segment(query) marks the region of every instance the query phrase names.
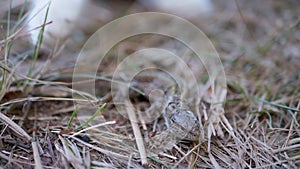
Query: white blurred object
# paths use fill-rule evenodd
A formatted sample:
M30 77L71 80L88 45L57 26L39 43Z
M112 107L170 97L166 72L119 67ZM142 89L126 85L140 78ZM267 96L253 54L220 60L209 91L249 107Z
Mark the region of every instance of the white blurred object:
M42 46L42 48L47 49L47 48L52 49L58 42L62 42L71 35L75 27L87 27L93 21L95 21L98 16L91 16L90 14L86 15L88 11L99 11L93 14L98 15L102 12L103 16L99 18L109 18L109 12L103 8L99 7L96 10L95 4L92 4L90 0L32 0L32 5L28 18L29 22L27 26L30 31L31 40L33 44L37 44L40 29L44 22L46 15L47 8L49 7L48 17L46 23L52 21L52 23L45 26L44 36ZM182 1L174 0L139 0L143 5L150 9L157 10L174 14L178 16L190 19L194 19L199 16L208 15L212 12L213 6L210 0L186 0Z
M177 0L140 0L140 2L150 9L156 9L161 11L166 12L182 17L190 19L194 19L200 16L205 15L209 15L213 10L213 6L211 2L211 0L181 0L183 1Z
M32 0L32 7L30 11L28 16L29 22L27 26L30 31L31 38L33 44L36 44L38 40L38 36L40 31L37 27L41 27L43 24L46 17L47 9L49 6L49 9L46 23L52 20L52 23L45 26L44 37L42 47L54 46L56 42L64 39L70 35L75 26L75 21L79 18L81 11L87 0Z

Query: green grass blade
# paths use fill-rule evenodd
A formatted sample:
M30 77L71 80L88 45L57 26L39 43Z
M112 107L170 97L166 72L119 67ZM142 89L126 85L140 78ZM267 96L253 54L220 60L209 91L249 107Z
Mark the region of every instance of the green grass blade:
M70 127L78 111L78 106L76 106L75 109L72 114L69 121L68 120L67 128L71 128Z
M29 78L31 76L36 63L40 47L42 43L43 39L43 37L44 33L47 20L50 6L51 4L49 3L48 7L47 5L46 14L44 20L43 25L39 33L38 37L38 41L35 46L33 56L33 61L31 63L30 68L28 74Z
M85 122L76 128L75 130L77 130L81 129L85 127L98 116L99 116L99 114L103 111L106 106L106 103L105 103L96 111L97 112L93 114L91 118L90 118Z
M298 112L300 112L300 110L295 108L293 108L280 104L270 102L266 100L261 99L255 96L253 96L251 97L258 101L269 105L279 107L284 109L293 111Z

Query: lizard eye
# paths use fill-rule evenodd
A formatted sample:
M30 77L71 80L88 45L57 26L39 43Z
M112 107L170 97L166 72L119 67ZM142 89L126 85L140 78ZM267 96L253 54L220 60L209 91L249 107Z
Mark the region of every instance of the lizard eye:
M172 110L176 109L177 105L176 103L171 103L168 105L168 109L172 111Z

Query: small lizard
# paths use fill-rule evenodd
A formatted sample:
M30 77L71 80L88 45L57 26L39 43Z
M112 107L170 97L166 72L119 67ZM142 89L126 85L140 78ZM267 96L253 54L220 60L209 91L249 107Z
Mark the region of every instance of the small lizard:
M187 105L180 97L180 95L174 95L169 97L162 112L167 128L168 129L152 138L152 147L155 147L155 149L162 150L166 149L169 150L178 142L181 140L195 141L199 141L200 131L199 122L192 111L190 111Z

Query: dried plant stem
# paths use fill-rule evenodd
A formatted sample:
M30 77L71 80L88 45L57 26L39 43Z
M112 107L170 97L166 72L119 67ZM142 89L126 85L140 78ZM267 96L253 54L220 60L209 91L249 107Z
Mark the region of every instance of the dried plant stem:
M135 114L135 112L133 108L130 103L129 104L127 100L127 102L125 102L129 119L131 123L132 128L133 130L137 145L139 152L140 152L141 160L142 165L148 165L146 152L143 140L140 129L139 128L137 118Z
M38 146L36 141L34 141L31 143L32 147L34 156L35 168L36 169L41 169L44 167L42 167L40 155L38 150Z
M0 111L0 121L1 121L7 125L9 125L7 126L19 135L25 138L26 138L27 141L29 141L33 138L27 134L24 130L13 121L2 113Z

